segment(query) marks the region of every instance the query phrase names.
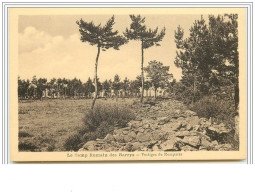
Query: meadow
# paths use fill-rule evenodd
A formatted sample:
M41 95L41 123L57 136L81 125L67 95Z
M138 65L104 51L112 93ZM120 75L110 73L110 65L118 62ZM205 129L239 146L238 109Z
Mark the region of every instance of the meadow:
M85 114L90 108L92 100L90 99L80 99L76 100L72 99L49 99L44 101L34 100L25 100L19 102L19 151L65 151L64 144L65 140L72 134L82 128ZM103 99L98 99L96 104L100 105L109 104L116 104L116 100L110 99L105 100ZM119 99L117 104L124 105L131 105L134 101L131 99Z

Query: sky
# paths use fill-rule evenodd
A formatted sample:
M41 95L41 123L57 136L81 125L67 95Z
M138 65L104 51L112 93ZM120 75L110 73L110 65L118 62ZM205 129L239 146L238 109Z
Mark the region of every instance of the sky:
M96 24L101 23L103 26L112 15L20 15L19 19L19 62L18 73L21 79L30 79L34 76L50 79L54 77L72 79L75 77L86 83L88 77L94 78L94 66L97 53L97 47L80 41L80 35L76 21L82 18L85 21L92 21ZM144 50L144 66L147 66L149 61L154 60L160 61L166 66L171 66L169 71L178 81L181 77L181 69L174 66L174 61L176 54L176 46L174 40L174 32L179 25L184 29L185 37L189 34L188 30L192 25L195 20L200 19L201 15L142 15L146 18L145 23L148 28L154 28L159 27L160 31L164 26L166 29L166 34L162 41L158 47L154 46ZM98 68L98 76L101 81L108 79L113 79L114 75L118 74L122 80L126 77L129 79L134 79L140 74L141 68L141 43L138 41L129 41L128 43L120 47L120 50L109 49L100 53ZM115 15L115 21L114 30L118 30L121 35L126 28L130 26L131 21L128 15Z

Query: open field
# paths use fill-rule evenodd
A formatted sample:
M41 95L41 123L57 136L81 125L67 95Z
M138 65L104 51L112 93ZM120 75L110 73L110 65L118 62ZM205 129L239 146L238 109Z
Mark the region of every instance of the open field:
M36 151L64 151L63 144L67 137L78 129L82 127L83 123L82 120L86 111L90 108L92 100L83 99L77 100L69 100L71 99L64 100L54 99L56 100L34 101L23 101L19 102L19 142L21 146L20 150L27 151L31 150ZM116 100L108 99L106 100L100 99L95 104L114 103ZM124 99L126 100L119 99L117 104L132 104L133 100L131 99Z
M87 100L83 99L77 100L60 100L60 99L41 101L23 101L19 103L19 151L26 151L110 151L156 151L160 150L167 151L187 151L210 150L216 151L223 150L238 150L239 141L235 134L235 129L229 127L222 122L215 123L205 118L201 117L180 101L172 99L160 99L153 101L146 99L141 107L138 99L123 99L119 98L118 102L112 99L98 99L94 109L90 110L92 100Z

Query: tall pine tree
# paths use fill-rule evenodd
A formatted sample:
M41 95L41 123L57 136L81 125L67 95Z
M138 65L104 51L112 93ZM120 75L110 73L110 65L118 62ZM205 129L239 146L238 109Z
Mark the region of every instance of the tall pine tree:
M97 48L97 53L95 65L95 74L94 78L95 86L95 92L91 108L93 109L97 98L98 90L98 82L97 76L98 62L101 50L104 51L110 48L114 49L119 50L119 47L127 42L127 41L124 36L118 35L118 31L113 31L113 25L115 24L114 20L114 16L112 16L103 27L101 24L97 25L95 25L92 20L92 22L85 22L82 18L81 20L76 22L78 25L81 36L80 40L83 42L87 42L92 46L96 45L98 49Z
M159 42L164 38L165 34L165 28L163 28L158 34L158 27L154 30L150 28L148 30L145 24L145 18L140 16L141 15L134 16L136 15L130 15L131 23L130 25L130 29L127 28L124 34L129 40L136 40L141 42L141 99L141 103L143 103L144 87L144 49L147 49L155 45L160 46Z

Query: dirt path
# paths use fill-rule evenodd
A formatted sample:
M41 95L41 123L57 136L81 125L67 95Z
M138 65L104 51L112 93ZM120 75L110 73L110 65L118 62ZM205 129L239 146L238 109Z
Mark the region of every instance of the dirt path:
M229 137L233 136L233 132L226 128L224 124L211 124L207 119L198 117L196 113L190 110L181 102L174 100L164 100L154 105L150 104L146 104L141 108L136 111L136 120L129 121L128 127L120 129L115 129L113 135L109 134L103 139L87 142L79 151L187 151L208 150L212 150L216 151L221 150L234 150L232 146L228 142Z

